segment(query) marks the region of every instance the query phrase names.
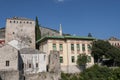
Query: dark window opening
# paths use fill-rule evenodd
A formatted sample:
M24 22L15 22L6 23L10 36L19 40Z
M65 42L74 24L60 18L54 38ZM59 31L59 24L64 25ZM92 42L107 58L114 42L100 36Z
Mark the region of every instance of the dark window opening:
M31 68L31 64L29 64L29 68Z
M11 62L7 61L6 62L6 66L9 66L9 63Z
M22 69L24 69L24 63L22 63Z
M71 44L71 50L74 51L74 44Z
M36 63L36 68L38 68L38 63Z
M12 33L15 34L15 32Z

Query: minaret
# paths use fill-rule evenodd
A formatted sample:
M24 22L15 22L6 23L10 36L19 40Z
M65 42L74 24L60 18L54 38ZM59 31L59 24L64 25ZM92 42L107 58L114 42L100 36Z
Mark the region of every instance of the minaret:
M61 37L62 35L62 27L60 23L60 30L59 31Z

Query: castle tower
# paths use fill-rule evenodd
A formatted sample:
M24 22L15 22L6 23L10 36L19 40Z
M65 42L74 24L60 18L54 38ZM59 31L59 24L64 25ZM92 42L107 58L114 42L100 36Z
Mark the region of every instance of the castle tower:
M35 21L33 20L28 19L19 17L14 17L12 18L8 18L6 21L6 28L5 39L5 43L7 43L13 40L18 40L20 44L21 43L25 45L27 45L31 48L34 48L35 50Z

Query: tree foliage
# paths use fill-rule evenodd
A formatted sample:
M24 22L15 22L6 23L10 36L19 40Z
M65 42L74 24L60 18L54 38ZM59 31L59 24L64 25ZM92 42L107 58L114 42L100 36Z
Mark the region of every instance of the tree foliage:
M40 27L38 21L38 17L36 17L35 30L35 40L37 41L41 38L41 34ZM36 49L39 49L39 43L36 43Z
M78 74L68 74L62 73L61 76L62 80L120 80L120 68L111 68L103 66L102 66L95 65L91 67Z
M87 61L87 56L84 54L80 55L82 54L78 55L77 63L79 66L83 66L86 65Z
M92 37L92 34L90 33L88 33L88 37Z
M87 69L80 74L80 80L119 80L120 78L120 68L112 69L111 69L107 67L95 65L92 67Z
M104 55L104 58L109 58L109 59L114 60L112 61L116 64L119 64L120 62L120 49L117 48L111 45L108 41L98 40L99 41L95 41L93 42L92 53L91 53L94 58L95 63L99 63L100 60L103 59L103 57Z

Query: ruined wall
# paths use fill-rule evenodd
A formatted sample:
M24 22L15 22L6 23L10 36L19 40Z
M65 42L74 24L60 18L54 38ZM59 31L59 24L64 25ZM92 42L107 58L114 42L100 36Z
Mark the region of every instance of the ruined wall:
M61 70L59 58L59 52L57 51L50 51L49 59L48 68L49 68L48 71L51 72L57 73L61 72Z
M55 73L52 73L47 72L43 73L33 74L25 75L25 80L60 80L61 78L59 74Z
M20 79L20 75L19 71L0 71L0 80L22 80Z

